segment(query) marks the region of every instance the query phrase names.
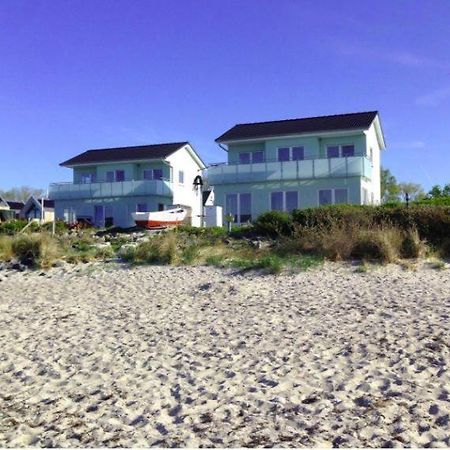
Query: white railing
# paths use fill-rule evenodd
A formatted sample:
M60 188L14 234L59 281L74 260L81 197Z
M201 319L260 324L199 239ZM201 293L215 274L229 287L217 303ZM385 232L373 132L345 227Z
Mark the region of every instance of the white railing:
M129 180L127 181L105 182L83 183L51 183L49 189L49 198L58 200L67 199L82 199L129 196L156 195L168 196L172 195L172 183L167 180Z
M219 184L292 180L360 176L371 180L372 172L372 163L366 156L351 156L349 157L313 159L289 161L267 161L258 163L244 164L219 164L208 167L208 181L210 185Z

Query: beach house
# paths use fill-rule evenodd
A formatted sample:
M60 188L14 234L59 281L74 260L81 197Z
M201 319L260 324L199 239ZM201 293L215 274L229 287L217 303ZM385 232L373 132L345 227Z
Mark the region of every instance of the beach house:
M69 222L80 219L87 220L100 227L113 226L129 227L134 225L132 213L137 212L165 210L177 204L188 209L189 223L198 227L201 223L202 194L193 183L196 177L202 174L205 165L188 141L152 145L88 150L60 164L73 170L73 180L68 183L51 183L49 190L49 197L54 200L56 217Z
M209 184L214 187L216 205L222 205L224 214L233 214L235 223L240 224L254 219L261 213L272 210L290 211L294 209L341 203L362 204L378 204L380 200L380 151L386 148L378 111L365 112L265 122L240 124L234 126L215 140L227 154L227 162L210 166L207 171Z
M35 198L32 194L28 199L23 206L19 213L19 218L24 219L30 221L32 220L37 221L44 223L50 222L54 220L54 201L49 199L43 198Z

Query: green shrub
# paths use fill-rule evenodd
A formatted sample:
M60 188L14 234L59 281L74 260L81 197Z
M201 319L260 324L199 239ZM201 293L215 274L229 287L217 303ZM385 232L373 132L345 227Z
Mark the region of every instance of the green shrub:
M289 213L278 211L269 211L258 216L254 223L254 228L257 234L273 237L288 236L292 234L293 227L292 218Z
M402 241L401 233L396 229L374 229L360 232L352 246L350 256L363 260L376 260L382 263L388 263L395 262L399 255L399 251Z
M385 206L336 205L293 211L293 221L295 225L314 227L318 226L326 228L337 226L368 228L375 226L393 226L405 231L416 228L421 239L438 246L450 235L450 207L426 205L396 206L389 207Z
M25 220L20 219L16 220L12 220L7 222L0 223L0 234L4 234L13 235L23 230L29 222ZM32 222L27 229L28 232L35 232L39 230L40 226L37 222Z

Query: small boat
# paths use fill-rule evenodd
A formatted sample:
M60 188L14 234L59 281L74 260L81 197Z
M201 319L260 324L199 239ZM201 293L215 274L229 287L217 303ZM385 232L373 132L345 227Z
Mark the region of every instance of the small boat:
M140 212L132 213L132 216L137 226L143 227L148 229L175 226L182 224L187 215L187 211L182 208L176 208L168 210L152 212Z

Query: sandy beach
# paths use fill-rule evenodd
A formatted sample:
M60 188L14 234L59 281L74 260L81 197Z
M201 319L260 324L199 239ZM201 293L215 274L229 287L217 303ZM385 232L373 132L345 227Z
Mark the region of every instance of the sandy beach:
M203 267L146 267L126 268L112 263L59 267L42 273L0 271L0 445L49 447L138 446L276 447L313 446L389 446L450 447L450 270L435 270L425 266L413 271L391 265L359 273L347 264L328 263L322 268L293 275L269 276Z

